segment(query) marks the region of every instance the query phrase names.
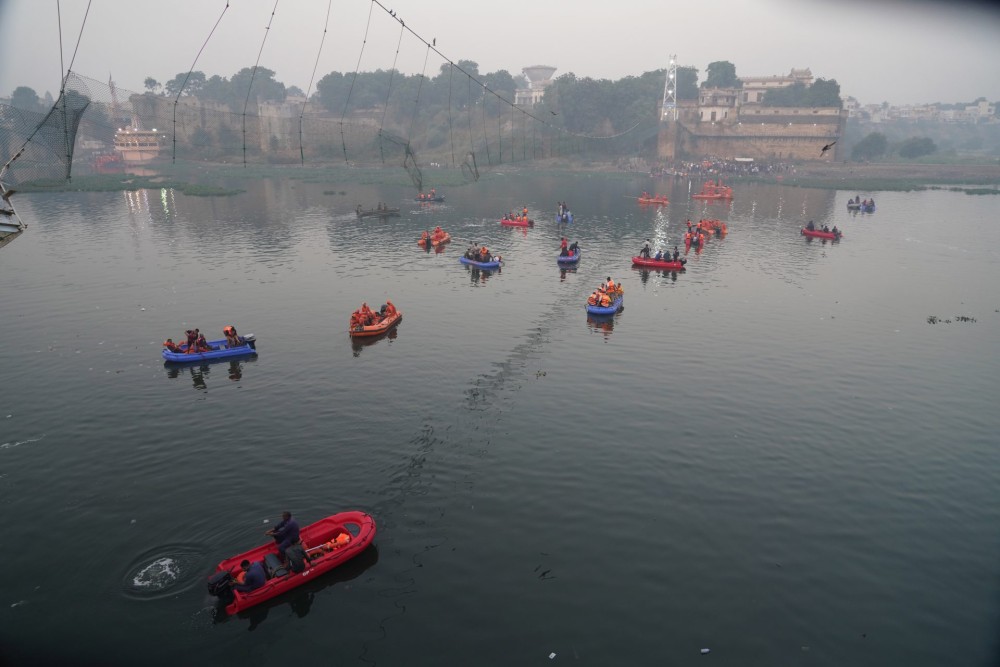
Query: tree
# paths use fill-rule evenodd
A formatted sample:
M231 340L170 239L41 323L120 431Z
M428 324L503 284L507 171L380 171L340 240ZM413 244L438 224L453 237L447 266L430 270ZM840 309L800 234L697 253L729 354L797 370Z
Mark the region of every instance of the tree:
M150 94L155 94L157 90L161 88L161 84L155 79L151 77L147 77L144 81L144 85L147 90Z
M43 110L37 94L35 90L26 86L20 86L13 91L11 97L11 105L16 108L29 111L41 111Z
M291 86L287 87L286 92L287 96L301 97L305 97L305 93L302 89L297 86Z
M937 147L931 138L927 137L911 137L903 142L900 146L898 152L901 157L908 159L916 158L931 154L937 151Z
M883 133L873 132L866 136L853 147L851 154L853 160L864 160L871 159L883 156L886 152L888 148L888 141Z
M741 83L736 74L735 65L727 61L717 61L709 64L707 68L707 76L706 80L702 85L703 88L736 88L741 87Z
M164 85L164 90L168 97L176 97L182 86L184 95L197 96L207 81L204 73L200 71L192 71L189 73L179 73Z
M698 100L698 70L693 67L677 67L677 79L676 100Z

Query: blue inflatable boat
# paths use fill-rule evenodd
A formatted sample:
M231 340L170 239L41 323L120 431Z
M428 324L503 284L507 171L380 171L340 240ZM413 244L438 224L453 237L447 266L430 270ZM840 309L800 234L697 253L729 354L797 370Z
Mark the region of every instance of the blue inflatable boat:
M185 363L223 359L245 356L257 355L255 344L255 338L252 333L244 337L245 344L237 347L227 348L225 339L209 341L210 351L190 354L183 352L178 353L169 351L165 348L161 351L165 361L177 363ZM177 346L181 349L186 349L187 343Z
M492 269L499 268L501 264L501 261L484 262L480 262L463 257L458 258L461 263L484 269Z
M580 259L581 255L581 250L577 248L572 256L559 256L557 260L560 265L570 265L578 263Z
M588 304L587 302L586 309L588 313L596 315L611 315L617 312L622 308L623 302L623 296L618 296L609 307L604 307Z
M573 222L573 214L568 211L560 216L558 213L555 216L555 223L568 224Z

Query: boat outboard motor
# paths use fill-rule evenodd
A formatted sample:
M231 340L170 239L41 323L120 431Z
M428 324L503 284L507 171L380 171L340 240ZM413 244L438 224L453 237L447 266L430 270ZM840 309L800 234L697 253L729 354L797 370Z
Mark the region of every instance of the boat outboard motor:
M243 337L245 343L255 350L256 349L255 342L255 335L251 333Z
M207 585L208 592L212 595L227 603L231 602L233 597L231 572L227 571L220 571L208 578Z

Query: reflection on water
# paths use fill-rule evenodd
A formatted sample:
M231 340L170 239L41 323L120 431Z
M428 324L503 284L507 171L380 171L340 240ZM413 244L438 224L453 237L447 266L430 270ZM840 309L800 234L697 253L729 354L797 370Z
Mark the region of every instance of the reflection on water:
M586 320L588 328L592 333L601 333L606 340L613 332L616 320L624 308L617 313L612 315L597 315L588 313Z
M171 379L177 379L183 376L191 378L195 390L206 390L214 368L217 375L224 368L228 380L236 382L243 378L244 366L249 363L254 363L258 362L258 357L254 355L236 359L220 359L215 361L179 362L163 362L167 377Z
M373 346L384 340L388 340L389 344L397 338L399 328L403 326L401 322L387 331L376 336L362 337L350 337L354 357L359 357L362 351L367 347Z

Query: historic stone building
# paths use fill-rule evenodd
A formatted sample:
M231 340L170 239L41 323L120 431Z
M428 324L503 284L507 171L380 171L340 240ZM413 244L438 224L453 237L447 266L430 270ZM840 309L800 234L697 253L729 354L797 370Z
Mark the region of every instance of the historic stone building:
M668 119L661 123L658 145L660 158L669 159L698 158L709 156L774 160L836 160L840 158L840 143L825 153L820 152L823 146L838 139L843 134L848 112L838 107L770 107L759 104L767 90L790 86L796 83L811 84L812 75L809 69L793 70L787 77L745 77L741 88L700 89L698 101L678 101L676 120Z

